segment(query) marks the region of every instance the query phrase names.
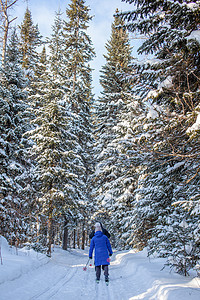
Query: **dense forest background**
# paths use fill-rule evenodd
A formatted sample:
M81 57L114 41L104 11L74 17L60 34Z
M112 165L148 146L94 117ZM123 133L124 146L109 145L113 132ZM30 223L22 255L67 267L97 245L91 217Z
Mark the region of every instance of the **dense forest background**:
M92 90L92 70L90 64L96 54L90 37L87 32L91 18L89 8L85 0L71 0L64 14L60 11L56 12L50 38L42 37L28 7L25 12L23 21L18 27L12 28L14 8L18 0L0 0L1 26L0 38L2 42L0 76L0 234L7 238L10 244L19 247L26 245L51 255L51 244L61 245L65 250L71 247L84 247L89 243L88 235L94 222L99 221L110 231L112 246L118 249L136 248L140 250L147 246L149 255L156 255L167 258L167 263L181 274L187 275L191 267L199 269L200 249L200 69L200 2L183 0L171 1L165 0L159 1L123 0L130 4L130 11L120 12L113 7L114 14L111 35L105 46L105 65L102 66L100 80L102 91L101 96L95 99ZM145 37L144 42L137 51L152 57L140 62L132 56L132 49L129 36L130 32Z

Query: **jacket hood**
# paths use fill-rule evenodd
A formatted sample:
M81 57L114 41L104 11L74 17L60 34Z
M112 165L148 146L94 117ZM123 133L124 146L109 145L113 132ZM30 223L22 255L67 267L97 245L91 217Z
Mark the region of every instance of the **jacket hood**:
M95 237L99 237L103 236L103 235L102 231L96 231L95 233Z
M100 223L96 223L95 226L95 232L99 231L103 231L102 230Z

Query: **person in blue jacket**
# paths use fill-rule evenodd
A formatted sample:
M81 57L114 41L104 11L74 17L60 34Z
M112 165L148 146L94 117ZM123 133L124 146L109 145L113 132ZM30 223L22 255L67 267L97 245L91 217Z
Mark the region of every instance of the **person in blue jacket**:
M96 279L97 283L99 283L101 274L101 266L104 271L105 279L106 283L107 282L109 281L108 266L110 263L109 256L112 256L113 252L111 246L111 245L107 236L103 234L100 223L96 223L95 226L95 234L91 241L89 253L89 258L92 259L93 250L95 249L95 258L94 263L95 261Z

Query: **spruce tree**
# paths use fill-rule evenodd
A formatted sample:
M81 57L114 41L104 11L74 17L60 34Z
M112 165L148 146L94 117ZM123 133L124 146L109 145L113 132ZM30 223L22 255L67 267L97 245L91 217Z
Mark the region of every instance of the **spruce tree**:
M49 50L50 48L50 57L49 55L50 66L51 70L54 75L56 80L57 79L62 80L65 86L66 86L66 82L68 79L66 75L67 71L64 58L64 48L63 27L63 21L61 18L62 14L60 10L56 13L54 23L52 27L52 32L51 37L47 39Z
M165 147L175 158L175 155L180 156L180 150L181 148L181 155L186 157L185 142L190 149L190 140L188 137L187 129L195 122L198 112L199 98L199 47L200 45L194 34L198 28L200 22L199 5L198 0L189 5L186 1L176 1L175 3L170 1L158 1L160 2L148 1L144 3L141 1L131 1L127 0L126 2L134 3L139 6L133 11L122 14L124 19L128 19L127 26L130 31L138 31L143 34L149 34L149 37L139 49L139 53L154 53L154 58L148 64L144 64L143 69L139 71L146 81L146 86L151 86L151 92L148 96L148 101L161 106L160 113L165 124L163 124L165 133L157 131L158 135L154 145L159 152L158 141L159 137L162 141L164 135L167 137ZM177 137L182 132L180 139L173 136L176 131L178 132ZM145 17L143 22L140 17ZM145 18L146 15L151 17ZM138 19L138 23L134 21ZM194 150L196 153L196 145ZM162 108L163 114L161 112Z
M27 7L22 24L19 26L20 32L20 51L23 55L23 59L22 66L27 70L27 74L30 78L34 76L35 68L36 70L35 64L37 63L38 55L37 51L37 47L41 45L41 36L39 32L38 25L34 25L33 23L32 16L30 11Z
M114 236L115 234L116 246L118 241L122 242L120 246L125 244L126 238L122 239L124 231L124 221L132 204L132 189L134 184L132 163L134 165L131 153L131 142L128 136L128 132L132 116L133 103L132 86L132 81L129 79L132 72L132 60L131 49L128 35L126 30L124 30L122 20L116 15L112 27L110 40L106 44L107 55L105 55L106 63L102 68L100 82L103 88L102 95L98 100L96 107L96 129L95 133L96 137L96 171L94 175L94 198L104 210L108 212L110 216L110 229Z
M200 22L199 5L198 1L194 1L191 5L186 1L161 1L157 2L153 1L144 1L137 0L133 1L129 0L124 0L128 3L137 5L134 11L122 13L123 20L127 20L126 25L131 32L138 32L149 36L138 50L139 53L154 54L155 59L143 65L144 78L146 81L146 85L150 84L150 86L154 88L158 87L159 83L163 83L168 79L172 79L172 85L163 87L164 92L159 95L160 101L169 103L177 109L179 104L183 110L187 110L192 104L189 99L183 97L184 93L191 91L195 97L198 88L199 58L198 52L199 44L195 38L191 38L198 28ZM146 74L144 69L149 69Z
M144 129L146 133L141 150L151 152L153 158L148 167L145 177L140 186L139 199L135 212L135 216L141 226L136 229L141 236L146 233L147 238L145 244L152 235L152 240L156 239L157 245L153 251L159 251L162 247L162 230L167 218L175 219L175 209L171 206L174 202L183 204L190 203L190 199L198 199L198 186L195 187L195 183L198 178L198 166L197 162L198 150L197 140L199 140L198 125L199 103L199 41L195 37L195 33L198 29L200 18L198 0L191 3L184 1L145 1L125 1L138 5L134 11L121 14L123 19L128 20L126 24L130 31L138 31L142 34L147 34L148 38L139 49L140 53L154 54L153 60L138 67L138 74L146 84L146 88L151 89L146 98L147 107L154 108L157 116L146 122ZM181 214L185 215L186 221L194 231L198 233L197 224L193 226L192 219L183 208L179 207ZM170 249L171 240L166 240L166 244ZM147 223L147 230L143 227L142 222ZM180 223L181 218L177 218L175 222ZM196 246L199 242L196 234ZM143 220L141 223L139 217Z
M66 69L66 77L67 99L72 116L71 125L71 133L77 140L77 145L71 149L80 158L79 169L77 175L84 184L84 187L78 185L77 188L80 192L81 200L85 204L85 208L81 211L81 215L86 219L87 201L89 198L89 189L88 180L92 170L91 150L92 148L92 129L91 112L93 100L92 87L92 80L90 62L95 55L91 40L87 33L88 24L92 17L89 14L89 9L85 4L85 0L72 0L69 6L66 10L67 20L64 21L63 34L65 47L64 48L64 57ZM82 221L83 225L85 222L83 219Z
M31 165L29 160L26 155L26 149L28 144L27 140L22 135L30 128L29 125L28 115L26 114L27 104L27 94L24 90L27 84L27 81L24 73L21 67L21 58L18 46L19 41L16 34L16 30L14 30L10 39L7 50L6 59L4 65L1 69L0 77L1 85L0 93L1 103L0 129L1 133L1 173L0 177L1 189L1 207L0 211L1 219L1 234L7 237L11 244L16 243L21 243L27 241L28 235L30 236L30 228L29 226L31 218L30 211L31 202L29 198L31 194L30 175L28 171Z
M89 112L91 96L91 74L86 75L92 71L89 67L84 75L89 77L89 82L80 83L82 68L77 63L76 70L76 82L73 82L74 76L69 73L70 65L73 62L68 58L69 51L73 54L73 44L67 48L65 44L70 43L71 34L68 36L62 34L63 29L60 11L56 15L51 37L48 40L50 51L49 60L49 64L44 66L44 71L35 83L33 88L36 92L29 97L30 102L34 103L38 103L35 110L36 117L32 122L36 127L28 133L30 138L35 142L35 146L31 150L32 155L36 158L37 163L34 172L38 177L39 202L41 206L43 214L48 222L47 240L41 241L45 245L50 256L54 233L54 226L56 223L60 224L64 230L63 250L67 248L66 240L68 228L74 226L78 221L82 220L83 225L86 214L85 207L87 196L87 171L86 166L88 157L85 154L88 147L84 135L89 134L86 122L89 126ZM76 42L78 48L80 47L82 58L81 63L85 58L84 53L90 50L92 51L91 46L87 51L85 44L88 40L86 34L80 30L80 36ZM74 108L72 101L76 102L75 94L79 96L80 102L80 106L78 110ZM85 48L81 49L82 41ZM71 85L76 88L71 90ZM86 38L82 40L82 35Z
M64 93L62 87L59 82L54 81L53 75L47 71L43 76L43 81L39 82L38 88L37 101L41 103L35 113L37 117L31 122L37 126L28 133L30 139L36 143L30 150L37 162L34 170L38 183L38 187L39 203L41 207L41 212L45 218L43 221L47 220L48 226L46 240L42 241L47 247L47 253L51 256L51 244L53 243L54 229L54 224L65 218L72 220L79 214L79 201L81 197L80 192L76 187L81 185L81 181L77 175L80 166L78 162L78 158L71 149L71 142L72 138L70 135L70 113L66 111L65 101L63 101ZM77 143L74 136L74 144Z

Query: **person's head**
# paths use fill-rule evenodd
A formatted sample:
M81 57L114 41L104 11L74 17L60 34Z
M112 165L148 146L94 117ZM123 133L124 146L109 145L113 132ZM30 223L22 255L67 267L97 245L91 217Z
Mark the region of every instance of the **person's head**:
M100 231L102 231L101 226L99 222L98 221L95 225L95 232Z
M96 219L95 222L100 224L102 228L102 226L103 226L101 221L99 220L101 219Z

